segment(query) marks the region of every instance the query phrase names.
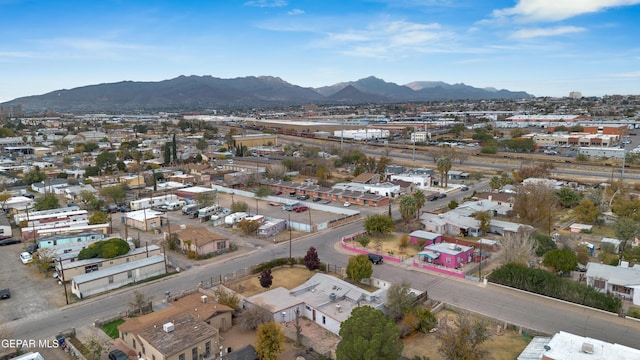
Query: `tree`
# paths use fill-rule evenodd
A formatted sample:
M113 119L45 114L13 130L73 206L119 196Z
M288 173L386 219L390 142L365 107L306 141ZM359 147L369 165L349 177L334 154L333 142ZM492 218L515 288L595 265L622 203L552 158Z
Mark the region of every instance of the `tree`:
M205 139L203 138L201 138L196 141L196 149L197 149L202 152L208 148L208 145Z
M84 168L85 173L85 177L97 176L100 175L101 171L99 167L98 166L94 166L90 165Z
M385 317L382 311L374 309L369 306L361 306L353 309L350 317L341 324L339 334L342 339L337 347L336 354L337 360L370 360L374 359L385 360L395 360L400 357L403 347L400 337L401 332L397 325L389 318Z
M372 215L369 215L365 218L364 225L365 230L371 233L376 233L383 234L391 232L395 229L395 225L393 219L389 216L385 214L376 214Z
M176 134L174 133L172 138L172 142L171 146L172 156L174 163L177 163L178 159L177 154L177 149Z
M96 210L104 206L104 200L97 198L92 192L85 190L84 190L80 192L80 198L82 199L82 203L84 203L86 208L90 210Z
M536 163L532 165L528 166L521 167L519 170L515 170L512 172L513 176L513 181L517 183L521 183L524 179L531 178L549 178L550 174L550 170L554 169L556 167L550 162L543 162L539 163Z
M614 229L617 237L622 241L620 250L623 254L627 247L627 242L632 239L638 236L640 232L640 224L634 219L627 217L620 217L614 224Z
M544 256L548 251L552 250L557 249L557 244L553 241L551 236L536 233L532 236L536 243L535 252L536 256Z
M576 217L576 221L580 223L593 224L597 223L599 217L601 213L600 208L596 205L589 199L585 198L573 209Z
M581 199L581 195L577 192L572 189L565 187L555 191L555 195L556 195L558 199L558 203L562 206L566 208L570 208L575 206L579 204Z
M440 187L444 182L444 187L448 187L448 174L452 166L451 158L447 157L443 157L445 158L440 158L436 163L437 168L440 173L441 177Z
M44 181L46 178L46 174L40 170L39 166L34 166L36 167L32 170L24 174L23 179L24 183L27 185L31 185L31 184Z
M145 296L145 294L138 290L135 290L129 303L129 307L140 316L144 314L145 309L151 312L151 298Z
M271 270L269 268L262 271L259 278L260 285L264 288L269 288L272 284L273 280L273 276Z
M416 201L413 197L408 195L405 195L401 197L399 206L400 214L407 224L410 219L414 218L418 209L417 210L417 205Z
M246 203L242 201L233 201L230 208L232 212L247 212L249 208L247 203Z
M553 212L557 200L550 185L542 184L528 184L517 188L513 210L516 215L525 223L541 229L547 229L551 232Z
M203 192L197 195L196 194L195 200L199 207L201 208L210 206L214 204L216 200L216 194L212 192Z
M260 360L277 360L284 349L285 336L283 334L279 324L276 324L273 320L259 326L257 332L256 352Z
M350 257L346 269L346 273L349 278L356 282L358 282L366 278L370 278L373 272L372 264L369 260L367 255L363 254L359 255Z
M268 322L273 320L273 315L268 311L259 306L254 305L241 312L238 317L238 323L241 329L245 331L254 331L261 325Z
M116 257L122 255L127 254L130 250L129 244L125 240L116 238L106 240L102 240L92 243L86 248L82 249L78 255L78 260L82 260L96 258L102 258L107 259Z
M171 144L168 142L164 144L163 149L163 157L164 165L167 166L171 163Z
M34 205L34 209L38 211L44 210L55 209L60 207L58 199L55 194L48 193L35 199Z
M307 252L304 258L304 263L308 270L312 271L317 270L320 266L320 262L317 251L314 247L310 247Z
M99 192L101 196L105 197L111 204L122 204L126 197L126 191L124 185L118 184L119 185L106 186L102 188Z
M255 196L261 198L272 195L273 194L273 190L270 187L266 186L261 186L256 190L255 195Z
M108 351L110 344L108 340L102 339L94 334L92 334L87 337L84 342L83 341L84 346L88 353L88 360L99 360L102 356L104 354Z
M574 270L577 266L577 258L575 253L569 249L565 248L566 249L558 249L552 250L546 253L543 260L542 264L546 266L551 268L555 272L569 273Z
M412 196L415 200L417 209L416 214L417 212L416 216L418 219L420 215L420 211L424 205L426 201L426 197L424 193L420 190L416 190L413 194Z
M96 157L96 165L102 170L108 173L112 172L112 168L118 161L115 153L110 151L104 151Z
M491 189L496 190L500 189L503 185L499 176L493 176L490 180L490 181L489 185Z
M237 227L241 229L242 229L245 234L255 234L260 226L260 222L256 220L252 220L244 219L237 223Z
M101 224L105 224L110 222L110 215L101 211L96 211L89 217L88 222L89 220L89 225Z
M530 227L521 225L518 228L517 232L506 232L500 240L501 246L503 249L503 264L514 263L524 265L526 266L533 255L535 246L535 241L532 236L534 229Z
M446 322L441 325L436 335L440 342L438 349L439 353L443 355L446 360L458 360L462 359L469 360L474 360L485 359L489 353L487 351L478 347L490 338L490 334L487 323L481 320L476 320L472 321L466 314L458 314L453 326Z
M367 235L364 235L357 237L356 241L364 248L366 248L371 241L371 237Z
M387 311L387 315L395 321L400 320L407 311L410 310L417 296L412 292L409 284L405 282L401 283L402 284L395 283L388 288L387 295L387 301L385 304Z
M478 211L472 214L472 215L475 219L479 221L479 229L485 234L489 232L490 228L491 219L491 215L488 212L484 211Z

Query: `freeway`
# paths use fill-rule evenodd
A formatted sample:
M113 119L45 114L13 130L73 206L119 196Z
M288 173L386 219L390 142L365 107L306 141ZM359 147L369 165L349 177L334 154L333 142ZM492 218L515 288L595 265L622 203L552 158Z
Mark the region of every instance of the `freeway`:
M606 167L584 164L579 164L555 163L556 168L550 172L555 176L567 179L579 179L582 181L602 182L621 177L621 167ZM469 158L465 160L462 164L454 163L454 168L460 170L485 171L489 170L494 172L498 171L503 172L519 168L523 164L529 163L533 160L523 159L508 159L497 157L493 158L489 157L478 157L470 154ZM396 163L400 162L424 164L429 163L433 163L433 159L421 151L416 151L415 156L411 150L400 151L396 149L385 150L384 148L363 145L359 145L357 149L369 156L375 156L379 157L384 156L392 157ZM284 143L301 144L323 147L324 144L317 139L300 138L280 135L277 140ZM625 169L624 180L640 181L640 173L635 169ZM350 144L345 144L345 146L353 146ZM390 151L388 155L386 151Z
M640 322L619 317L615 315L501 287L490 284L485 286L476 282L451 278L418 270L406 265L386 264L374 267L374 277L392 283L405 281L415 288L427 291L430 298L452 304L515 325L549 334L562 330L577 334L633 347L640 343ZM98 319L110 316L126 309L132 297L133 288L129 287L58 309L36 314L6 324L15 338L26 339L44 339L64 330L88 325ZM246 268L269 259L289 256L289 244L289 242L254 247L240 254L229 254L227 258L192 267L178 274L152 282L138 285L135 289L153 298L155 304L162 301L165 291L175 294L195 288L200 282ZM311 245L316 247L322 261L345 267L349 254L335 244L341 237L362 230L362 222L358 221L335 229L303 237L292 243L292 252L295 257L303 256Z

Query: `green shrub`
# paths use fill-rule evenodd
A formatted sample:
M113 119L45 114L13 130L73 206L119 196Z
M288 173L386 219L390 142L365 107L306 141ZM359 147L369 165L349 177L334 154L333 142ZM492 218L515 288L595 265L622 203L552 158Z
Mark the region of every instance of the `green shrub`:
M530 268L524 266L511 263L494 270L489 277L489 281L527 291L595 308L616 313L621 309L622 305L621 300L599 292L588 285L561 278L545 270Z
M98 241L89 245L88 247L80 251L78 258L80 260L96 258L103 258L107 259L112 258L126 254L131 250L128 243L122 239L115 238L113 239Z

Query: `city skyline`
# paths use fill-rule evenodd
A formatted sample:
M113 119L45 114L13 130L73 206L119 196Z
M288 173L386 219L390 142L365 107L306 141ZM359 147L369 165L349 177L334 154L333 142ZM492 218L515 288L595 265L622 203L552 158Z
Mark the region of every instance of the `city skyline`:
M0 65L3 70L0 79L0 102L31 95L95 84L125 81L159 81L183 75L209 75L221 78L252 76L277 76L290 83L305 87L319 87L373 76L402 85L414 81L439 81L528 92L537 96L568 96L570 91L579 91L585 96L640 94L640 46L635 38L640 31L640 0L588 0L567 2L544 0L495 1L489 2L442 0L303 1L285 0L123 2L119 1L78 2L74 0L61 3L38 0L0 0L0 12L6 14L0 27Z

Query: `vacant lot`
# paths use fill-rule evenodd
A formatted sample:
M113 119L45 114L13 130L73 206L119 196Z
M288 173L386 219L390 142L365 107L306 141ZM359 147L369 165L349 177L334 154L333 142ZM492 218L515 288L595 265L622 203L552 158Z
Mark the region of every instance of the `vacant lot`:
M484 349L489 351L489 359L496 360L513 360L522 352L529 342L528 338L513 331L504 331L497 333L497 325L491 325L492 337L480 346ZM443 356L437 351L440 344L436 333L425 334L420 332L417 332L403 339L404 346L403 355L409 358L416 356L422 356L427 357L431 360L444 360ZM447 318L451 324L457 315L453 312L444 310L435 315L440 319Z
M302 284L315 274L304 267L295 266L293 267L285 267L272 270L273 280L271 288L282 287L288 289L292 289ZM249 297L267 290L260 285L259 280L259 274L256 274L249 278L236 283L231 286L232 289L238 292L245 297Z
M380 235L373 235L369 236L370 241L365 248L356 240L351 242L351 245L371 251L374 251L382 254L386 254L398 256L411 257L416 256L418 252L417 246L409 244L405 249L400 249L400 239L403 234L395 233Z

